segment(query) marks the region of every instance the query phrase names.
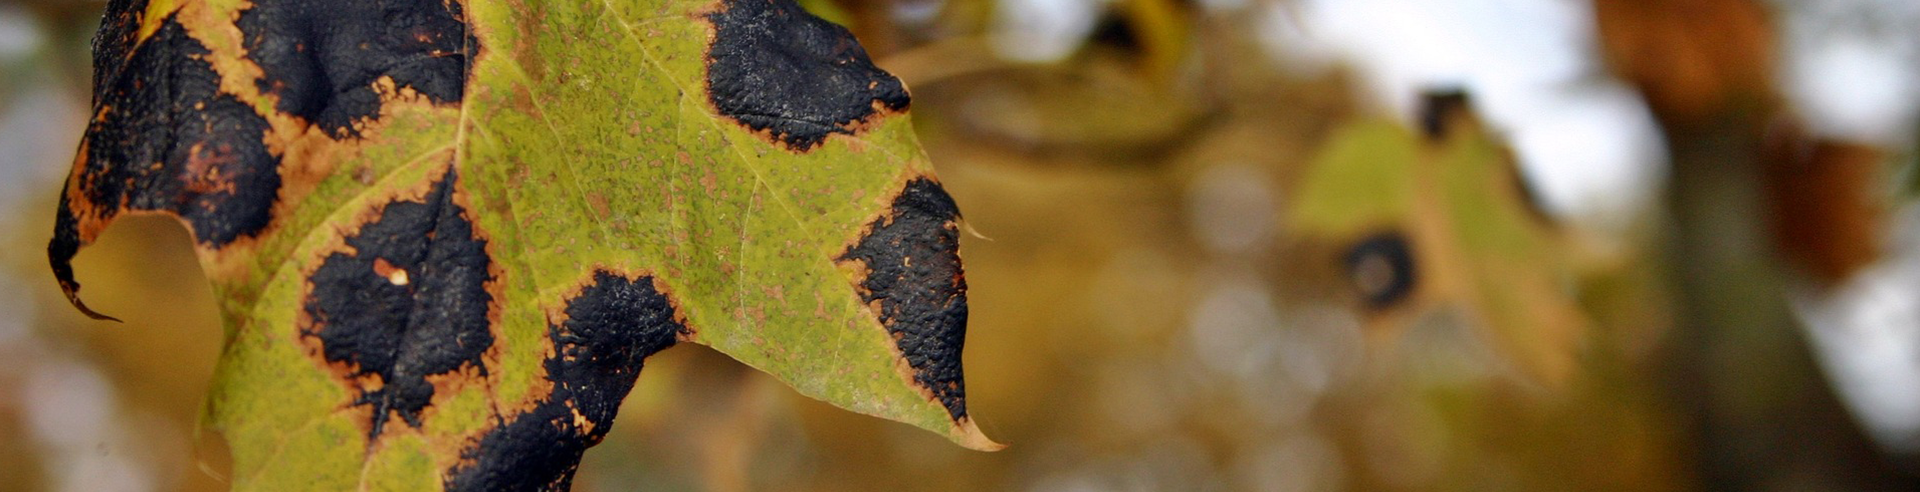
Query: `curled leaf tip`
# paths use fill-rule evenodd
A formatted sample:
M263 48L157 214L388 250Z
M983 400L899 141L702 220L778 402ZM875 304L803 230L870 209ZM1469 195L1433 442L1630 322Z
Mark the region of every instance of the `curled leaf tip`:
M79 241L75 239L76 235L71 232L71 225L63 221L59 224L64 227L57 229L55 238L49 245L49 260L55 276L64 294L71 304L82 313L95 320L108 320L122 323L120 319L97 312L85 305L78 295L80 285L74 278L71 261L79 249ZM63 209L61 218L71 217Z
M971 223L964 220L958 220L959 224L963 231L969 235L978 239L986 241L994 241L993 238L985 235L973 227Z
M121 319L95 311L87 306L79 297L77 293L79 287L78 283L64 278L61 282L62 289L67 298L72 305L83 314L95 320L103 320L124 323Z

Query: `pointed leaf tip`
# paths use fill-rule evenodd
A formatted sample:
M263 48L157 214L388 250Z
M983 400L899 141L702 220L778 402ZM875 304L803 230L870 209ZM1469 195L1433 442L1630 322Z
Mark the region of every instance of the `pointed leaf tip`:
M955 443L972 450L988 452L995 452L1005 449L1008 445L994 441L985 435L971 419L964 419L957 422L949 433L949 438Z
M124 323L121 319L95 311L84 304L77 294L78 284L70 281L64 281L62 284L63 291L70 303L83 314L94 320L103 320Z

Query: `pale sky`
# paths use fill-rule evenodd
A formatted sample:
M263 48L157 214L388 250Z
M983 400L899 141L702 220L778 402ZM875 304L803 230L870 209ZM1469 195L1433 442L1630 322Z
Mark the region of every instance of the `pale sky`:
M1369 88L1390 112L1405 119L1415 113L1416 96L1423 88L1452 86L1468 89L1483 117L1506 134L1547 208L1558 213L1582 216L1626 213L1647 198L1659 179L1661 146L1649 116L1635 93L1598 75L1603 70L1593 62L1594 43L1589 11L1581 3L1550 0L1464 0L1445 2L1394 0L1301 0L1295 9L1306 38L1317 44L1306 49L1327 51L1349 61L1367 77Z

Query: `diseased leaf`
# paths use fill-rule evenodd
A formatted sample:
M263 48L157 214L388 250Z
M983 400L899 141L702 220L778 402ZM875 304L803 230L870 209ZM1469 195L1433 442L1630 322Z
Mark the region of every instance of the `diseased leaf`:
M222 301L227 341L206 416L230 440L236 489L565 489L583 450L602 439L647 356L682 340L705 344L838 406L931 429L977 450L998 448L976 430L967 413L960 359L967 313L958 247L958 209L933 176L904 116L910 100L900 81L875 67L845 29L811 16L789 0L623 0L552 2L114 0L96 40L96 108L63 196L49 253L57 279L83 312L69 261L120 213L177 215L194 234L201 262Z
M1299 235L1341 245L1339 259L1364 309L1390 325L1395 313L1443 304L1460 305L1488 330L1487 339L1512 365L1538 382L1559 385L1573 374L1587 322L1562 279L1573 274L1556 230L1536 208L1509 152L1470 115L1464 93L1430 94L1418 131L1390 121L1361 121L1336 132L1313 162L1287 218Z

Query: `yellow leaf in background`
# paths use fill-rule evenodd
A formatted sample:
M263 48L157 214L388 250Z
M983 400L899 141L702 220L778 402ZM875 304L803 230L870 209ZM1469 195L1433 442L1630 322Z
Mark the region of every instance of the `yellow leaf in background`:
M1562 385L1574 370L1587 322L1576 306L1564 241L1531 201L1510 153L1464 110L1464 95L1433 95L1422 132L1385 119L1352 122L1330 139L1309 165L1286 218L1294 234L1336 245L1337 257L1360 305L1378 325L1397 325L1416 318L1406 312L1461 307L1505 361L1536 382Z

